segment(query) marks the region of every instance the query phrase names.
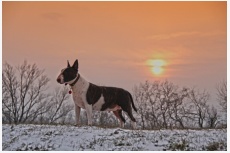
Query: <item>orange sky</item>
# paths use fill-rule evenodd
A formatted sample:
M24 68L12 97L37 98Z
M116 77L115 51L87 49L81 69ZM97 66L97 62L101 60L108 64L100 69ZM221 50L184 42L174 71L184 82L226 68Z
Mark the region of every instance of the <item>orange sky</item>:
M2 2L2 33L3 37L2 60L3 62L7 61L13 65L21 64L25 58L30 63L36 63L41 68L45 68L45 72L51 79L51 86L58 86L55 81L57 76L61 69L65 67L67 58L72 64L75 59L79 59L79 68L81 73L90 81L97 84L121 87L131 91L134 85L147 80L152 81L162 79L167 79L179 85L195 86L201 89L206 89L214 94L216 84L227 77L227 2ZM162 58L168 63L164 68L164 73L159 76L154 76L149 65L145 64L148 59Z

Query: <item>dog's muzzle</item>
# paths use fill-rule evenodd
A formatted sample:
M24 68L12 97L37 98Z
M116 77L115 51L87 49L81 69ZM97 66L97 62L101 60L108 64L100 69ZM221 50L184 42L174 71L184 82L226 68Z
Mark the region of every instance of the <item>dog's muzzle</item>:
M61 84L62 84L64 83L64 79L62 74L60 74L57 78L57 80L56 81Z
M59 83L62 84L64 83L61 83L61 79L59 78L57 78L57 82ZM64 84L67 85L67 83Z

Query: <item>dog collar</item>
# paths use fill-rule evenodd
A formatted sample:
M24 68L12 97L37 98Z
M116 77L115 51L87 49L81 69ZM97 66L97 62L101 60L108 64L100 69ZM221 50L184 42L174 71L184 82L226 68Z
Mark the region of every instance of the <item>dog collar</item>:
M79 79L80 78L80 74L79 73L75 81L71 84L68 85L73 86L74 86Z

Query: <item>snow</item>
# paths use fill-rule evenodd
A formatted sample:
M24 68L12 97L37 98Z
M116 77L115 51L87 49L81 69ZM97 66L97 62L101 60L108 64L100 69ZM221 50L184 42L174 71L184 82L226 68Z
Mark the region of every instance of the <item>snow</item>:
M78 127L69 125L24 125L26 124L18 125L14 125L2 124L2 149L6 151L24 150L42 150L65 151L78 151L87 150L94 151L92 150L105 151L130 151L134 150L149 151L176 150L207 150L207 147L211 144L218 144L217 150L227 150L227 129L217 129L195 130L133 130L116 128L112 129L96 127L82 126Z

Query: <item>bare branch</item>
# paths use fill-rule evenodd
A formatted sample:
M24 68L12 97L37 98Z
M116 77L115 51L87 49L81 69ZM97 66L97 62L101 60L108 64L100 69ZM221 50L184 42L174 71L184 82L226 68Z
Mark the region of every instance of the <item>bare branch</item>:
M24 61L25 62L21 65L14 68L9 64L6 62L3 66L2 77L3 75L3 86L2 88L4 89L3 96L4 97L2 102L3 104L3 109L5 113L6 114L9 121L11 120L15 123L19 123L26 122L30 115L30 113L34 113L32 110L36 108L38 103L39 103L38 99L40 99L40 101L42 96L44 96L42 92L46 90L46 87L49 80L45 75L43 75L44 70L40 70L36 65L36 64L31 65Z
M218 85L216 89L217 89L217 93L218 99L216 100L218 100L223 112L227 112L227 81L225 80L223 81Z

